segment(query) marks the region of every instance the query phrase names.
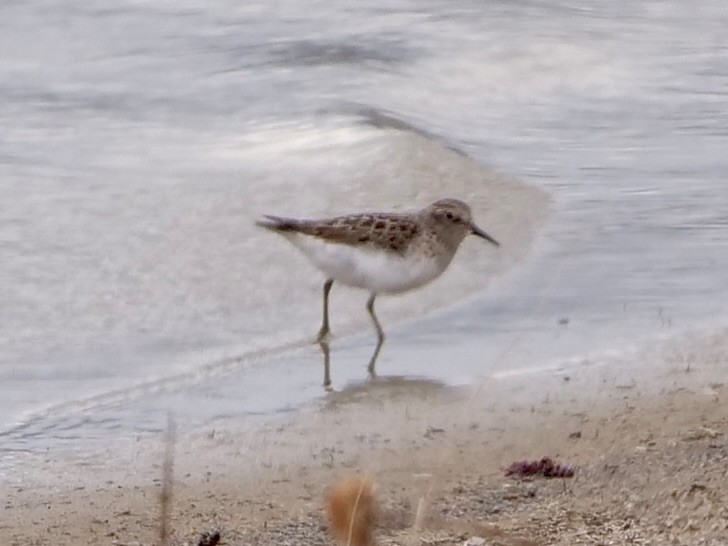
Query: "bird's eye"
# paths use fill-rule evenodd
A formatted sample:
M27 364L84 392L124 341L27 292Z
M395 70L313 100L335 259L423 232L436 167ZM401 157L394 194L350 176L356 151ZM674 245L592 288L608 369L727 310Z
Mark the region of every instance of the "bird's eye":
M449 212L447 214L446 212L446 217L451 220L453 219L453 214Z

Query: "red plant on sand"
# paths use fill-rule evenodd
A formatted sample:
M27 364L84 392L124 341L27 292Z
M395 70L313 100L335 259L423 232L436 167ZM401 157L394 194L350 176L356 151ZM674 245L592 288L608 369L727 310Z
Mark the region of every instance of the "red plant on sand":
M546 456L539 460L527 461L526 460L513 462L505 471L506 476L524 477L529 476L540 476L548 478L553 478L558 477L565 478L574 476L574 467L567 465L558 464L549 457Z

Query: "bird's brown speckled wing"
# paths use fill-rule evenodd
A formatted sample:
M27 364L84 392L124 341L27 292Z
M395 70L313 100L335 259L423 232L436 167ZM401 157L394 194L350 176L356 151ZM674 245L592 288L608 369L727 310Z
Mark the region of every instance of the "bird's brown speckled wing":
M298 232L320 238L335 243L353 245L366 245L404 254L412 240L421 230L419 223L410 215L370 213L343 216L321 220L300 220L290 221L285 225L280 225L279 229Z

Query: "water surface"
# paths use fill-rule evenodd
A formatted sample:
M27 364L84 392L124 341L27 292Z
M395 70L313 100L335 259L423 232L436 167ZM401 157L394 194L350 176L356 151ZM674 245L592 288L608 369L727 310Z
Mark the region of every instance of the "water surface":
M62 428L80 436L93 434L87 420L135 431L156 427L158 413L173 403L158 392L189 401L187 386L215 397L223 381L233 393L201 415L236 416L283 411L320 395L320 357L313 348L287 353L276 348L303 343L318 328L320 278L285 242L254 230L253 219L262 212L311 216L381 208L404 211L449 194L471 200L480 223L505 244L500 254L468 241L457 257L452 272L421 293L380 301L381 318L394 329L383 357L389 374L468 382L498 366L527 367L545 361L619 350L650 335L725 322L728 260L728 156L728 9L718 0L692 5L679 1L610 3L397 1L375 6L346 1L297 3L179 2L48 2L33 0L0 5L0 203L0 427L14 440L40 446ZM343 332L368 331L364 294L339 289L333 294L334 326ZM339 345L337 385L360 378L371 340L363 334ZM148 410L117 409L153 391ZM249 356L270 351L267 367ZM103 414L108 405L127 416ZM458 362L443 372L443 360Z

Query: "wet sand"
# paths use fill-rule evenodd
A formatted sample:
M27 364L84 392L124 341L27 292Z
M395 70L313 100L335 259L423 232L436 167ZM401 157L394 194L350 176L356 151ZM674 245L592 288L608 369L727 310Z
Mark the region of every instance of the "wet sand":
M225 545L330 544L321 505L326 487L343 477L361 473L375 481L383 515L376 533L379 544L456 545L475 535L486 539L485 544L725 544L728 536L728 331L697 337L683 337L644 348L628 359L547 372L495 375L470 388L456 389L432 381L385 378L332 393L320 404L294 415L272 420L262 427L213 422L193 433L179 432L175 446L172 516L174 542L195 545L203 532L218 530ZM2 485L3 505L0 517L0 544L157 544L164 436L151 434L109 442L107 449L92 452L28 454L16 462L17 473ZM577 468L575 478L516 480L504 476L504 470L513 460L536 459L546 455ZM413 527L418 505L423 516L419 527Z

